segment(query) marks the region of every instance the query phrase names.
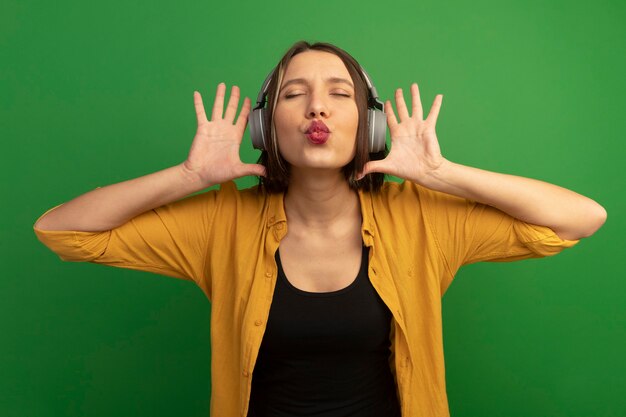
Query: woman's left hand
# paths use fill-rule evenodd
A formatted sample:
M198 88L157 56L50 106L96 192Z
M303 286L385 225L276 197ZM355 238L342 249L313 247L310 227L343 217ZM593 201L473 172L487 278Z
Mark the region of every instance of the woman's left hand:
M426 120L423 120L423 112L417 83L413 83L411 87L412 99L412 115L409 115L401 87L396 90L396 106L400 119L400 124L396 118L390 100L385 101L385 110L391 138L391 149L387 157L381 160L367 162L362 172L357 178L361 178L368 173L379 172L396 176L407 180L425 185L436 172L446 161L441 154L438 140L436 136L435 127L442 101L443 95L437 95Z

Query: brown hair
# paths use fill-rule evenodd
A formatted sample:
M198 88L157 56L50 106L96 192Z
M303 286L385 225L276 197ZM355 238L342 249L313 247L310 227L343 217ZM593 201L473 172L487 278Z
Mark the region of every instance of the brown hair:
M268 84L267 94L266 119L264 124L266 143L266 149L262 151L257 163L264 165L266 169L266 177L259 177L259 187L270 193L287 191L290 177L290 167L288 163L279 153L273 120L273 116L276 106L279 89L286 69L292 57L302 52L312 50L328 52L338 56L342 60L349 72L355 87L355 98L358 110L359 120L356 134L357 138L356 153L352 161L341 169L352 190L362 189L375 192L384 184L384 173L373 173L365 175L361 180L356 181L356 176L363 168L366 161L384 159L388 152L387 145L382 152L369 153L368 140L368 88L357 61L349 54L340 48L329 43L319 42L312 44L305 41L298 41L290 47L280 60Z

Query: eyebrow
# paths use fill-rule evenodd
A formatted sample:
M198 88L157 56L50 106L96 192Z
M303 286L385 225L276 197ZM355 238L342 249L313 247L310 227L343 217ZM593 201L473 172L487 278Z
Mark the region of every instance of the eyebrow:
M338 77L330 77L325 80L328 83L343 83L348 85L352 88L354 89L354 87L352 82L344 78ZM296 78L285 82L281 88L280 92L281 91L290 85L295 84L304 84L309 85L308 81L302 78Z

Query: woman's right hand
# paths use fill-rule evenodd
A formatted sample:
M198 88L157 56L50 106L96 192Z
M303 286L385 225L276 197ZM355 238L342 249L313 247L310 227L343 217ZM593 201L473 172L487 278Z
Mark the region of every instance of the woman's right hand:
M219 83L217 89L216 97L214 102L211 121L207 120L200 92L194 91L194 101L198 125L196 134L193 140L189 154L183 165L184 169L191 175L197 177L205 187L218 184L248 175L265 176L265 166L258 164L246 164L241 161L239 154L240 147L250 111L250 99L245 97L241 111L235 125L233 123L239 103L240 93L239 88L234 85L231 90L229 101L224 116L223 107L226 87L224 83Z

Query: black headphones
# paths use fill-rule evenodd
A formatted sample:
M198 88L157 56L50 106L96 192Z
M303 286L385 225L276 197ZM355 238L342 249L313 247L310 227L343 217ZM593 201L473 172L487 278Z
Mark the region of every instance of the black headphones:
M376 89L372 84L368 75L364 69L360 67L361 72L365 79L368 87L368 127L369 153L384 151L386 138L386 116L383 103L379 99ZM267 150L264 126L266 117L267 89L272 76L278 67L275 67L266 78L260 91L257 98L257 104L250 113L248 118L248 122L250 129L250 134L254 148L263 150Z

